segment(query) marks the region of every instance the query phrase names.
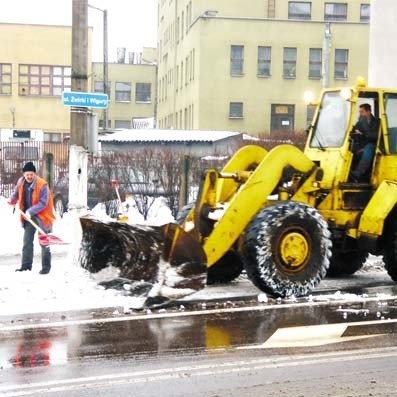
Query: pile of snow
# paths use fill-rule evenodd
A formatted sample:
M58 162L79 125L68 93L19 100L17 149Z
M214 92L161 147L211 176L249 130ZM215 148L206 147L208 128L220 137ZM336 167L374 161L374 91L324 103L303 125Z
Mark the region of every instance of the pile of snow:
M53 233L71 244L52 246L51 250L53 255L51 272L47 275L38 274L41 267L40 247L36 236L35 243L35 254L32 272L15 272L15 269L20 267L20 256L23 238L23 231L18 214L13 212L13 208L7 204L6 198L0 196L0 217L1 221L0 234L0 314L5 315L48 312L84 309L120 306L127 310L131 308L138 308L142 306L142 299L127 296L120 292L112 290L105 290L97 285L95 279L78 265L77 261L81 232L79 222L73 215L66 213L54 222ZM163 198L157 198L153 204L145 221L132 202L123 203L129 223L140 224L160 225L174 221L172 215ZM111 220L106 214L104 206L99 204L90 213L101 220Z

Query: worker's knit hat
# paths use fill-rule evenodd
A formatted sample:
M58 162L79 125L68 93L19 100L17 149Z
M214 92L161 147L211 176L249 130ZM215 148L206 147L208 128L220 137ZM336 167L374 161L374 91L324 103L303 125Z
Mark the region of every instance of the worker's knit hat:
M25 172L32 172L36 173L36 168L34 164L32 163L34 162L27 162L23 167L22 171Z

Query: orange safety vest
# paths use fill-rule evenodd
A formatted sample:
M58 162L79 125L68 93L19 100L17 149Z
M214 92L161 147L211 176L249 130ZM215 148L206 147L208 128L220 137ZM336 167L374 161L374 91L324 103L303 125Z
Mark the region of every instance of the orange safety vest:
M42 211L35 215L39 218L42 223L46 228L50 228L55 219L53 201L52 194L49 188L48 191L48 199L46 207ZM45 185L48 189L48 185L46 181L40 177L36 176L34 183L34 186L32 194L32 207L37 204L38 204L41 190ZM18 182L18 197L19 207L24 213L25 209L23 207L23 192L24 178L20 178ZM21 220L24 220L23 216L21 216Z

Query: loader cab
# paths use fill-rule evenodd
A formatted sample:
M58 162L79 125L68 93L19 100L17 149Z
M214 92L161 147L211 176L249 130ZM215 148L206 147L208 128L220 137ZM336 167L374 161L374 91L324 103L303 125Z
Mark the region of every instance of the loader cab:
M364 87L345 88L332 90L325 90L318 105L309 133L308 139L305 150L307 156L324 170L323 186L331 188L335 181L344 182L348 182L350 173L352 170L354 157L353 152L352 139L350 134L359 118L359 106L365 103L370 105L372 109L372 113L376 118L380 118L380 102L379 91L375 89L371 89ZM376 153L384 152L384 147L383 142L380 138L381 134L379 132ZM373 165L377 159L373 158ZM370 180L370 176L368 176L368 183Z

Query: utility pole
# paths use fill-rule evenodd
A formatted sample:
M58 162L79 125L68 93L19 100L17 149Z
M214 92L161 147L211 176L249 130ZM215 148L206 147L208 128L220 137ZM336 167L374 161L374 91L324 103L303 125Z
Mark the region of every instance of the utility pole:
M325 25L325 33L323 43L323 52L322 75L322 82L323 88L325 88L329 87L330 75L330 64L331 42L331 37L332 39L331 30L331 25L328 21Z
M75 210L76 218L80 216L83 210L87 209L87 166L88 162L87 145L87 108L77 107L71 107L69 167L69 210ZM73 0L72 5L72 77L71 88L73 92L87 92L88 86L88 0Z
M107 15L107 11L105 8L103 11L103 86L104 94L108 94L108 85L109 87L108 80L108 30ZM107 131L108 127L108 108L104 109L104 131Z
M87 92L88 86L88 0L73 0L72 23L72 73L71 90L74 92ZM86 144L87 116L87 108L72 108L71 113L71 136L70 143L85 148Z
M89 8L99 11L103 13L103 93L106 94L108 93L109 82L108 81L108 17L107 19L108 14L106 9L102 9L92 5L88 4ZM107 132L108 126L108 108L103 109L103 130Z

